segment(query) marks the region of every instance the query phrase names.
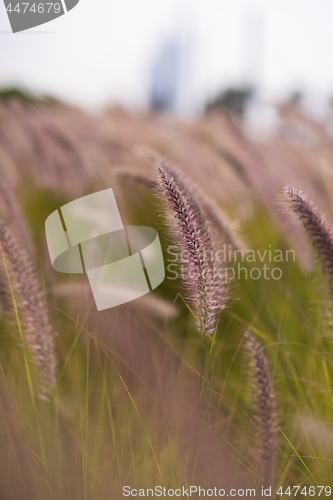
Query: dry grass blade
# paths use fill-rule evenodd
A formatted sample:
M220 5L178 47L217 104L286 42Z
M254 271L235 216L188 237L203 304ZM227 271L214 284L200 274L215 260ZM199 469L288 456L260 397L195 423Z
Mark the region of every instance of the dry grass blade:
M247 346L250 353L254 372L253 379L253 383L255 396L257 428L260 441L260 449L259 453L260 459L260 476L262 487L267 488L273 485L275 477L277 446L277 438L276 433L277 429L276 418L276 406L274 390L269 371L267 359L263 352L262 346L257 342L253 338L248 332L247 334L248 339Z
M11 235L5 224L0 219L0 248L3 259L8 272L11 286L15 295L15 299L19 312L20 320L24 326L23 331L24 337L31 351L33 358L41 373L41 385L44 395L49 397L54 389L56 381L56 373L57 359L55 351L55 334L50 324L47 311L42 292L41 292L37 277L29 260Z

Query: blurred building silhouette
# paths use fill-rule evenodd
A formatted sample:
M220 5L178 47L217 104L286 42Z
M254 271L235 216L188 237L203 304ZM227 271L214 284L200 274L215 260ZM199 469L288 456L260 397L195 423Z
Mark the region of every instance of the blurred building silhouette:
M175 112L179 94L180 78L181 50L181 44L177 38L171 38L162 45L160 50L153 65L150 105L154 109Z

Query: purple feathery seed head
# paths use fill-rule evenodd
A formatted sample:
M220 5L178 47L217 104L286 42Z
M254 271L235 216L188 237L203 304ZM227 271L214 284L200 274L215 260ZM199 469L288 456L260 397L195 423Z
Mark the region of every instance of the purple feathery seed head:
M324 217L317 209L306 197L301 191L297 191L293 188L285 187L284 197L289 206L298 217L302 223L305 230L313 246L322 265L324 273L328 281L330 292L333 296L333 234L331 229L327 223Z
M277 447L278 442L276 434L277 430L276 415L276 404L274 390L269 371L268 361L259 342L256 342L252 336L247 331L247 347L250 353L254 372L253 375L253 383L255 396L256 416L258 435L260 442L259 454L260 464L260 470L262 485L265 487L273 486L275 476Z
M171 227L181 255L181 260L183 265L185 285L187 290L187 298L192 306L197 318L198 326L204 337L215 332L219 314L225 304L225 292L221 280L215 276L213 262L211 256L212 248L207 226L194 193L182 174L175 168L162 159L158 159L154 161L158 171L160 184L159 191L164 197L171 212Z
M49 321L48 314L42 291L41 291L37 276L29 259L12 236L3 221L0 218L0 246L1 256L4 262L4 266L8 272L9 284L7 278L7 284L11 287L18 310L20 323L22 324L22 334L32 354L33 360L40 370L41 376L41 387L45 396L49 398L51 395L56 383L56 374L57 358L55 350L55 333Z

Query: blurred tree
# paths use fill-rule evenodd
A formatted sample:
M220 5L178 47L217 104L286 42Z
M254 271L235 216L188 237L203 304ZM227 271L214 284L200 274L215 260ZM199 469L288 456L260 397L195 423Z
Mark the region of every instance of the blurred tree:
M5 101L14 99L27 104L42 104L51 106L53 105L60 104L60 101L53 97L48 95L38 96L35 95L28 90L23 88L13 87L7 87L0 89L0 101Z
M254 93L255 92L253 88L249 87L240 88L230 87L218 94L217 97L207 104L205 109L207 113L218 110L223 111L228 111L239 116L243 118L246 111L247 106L249 102L253 97Z

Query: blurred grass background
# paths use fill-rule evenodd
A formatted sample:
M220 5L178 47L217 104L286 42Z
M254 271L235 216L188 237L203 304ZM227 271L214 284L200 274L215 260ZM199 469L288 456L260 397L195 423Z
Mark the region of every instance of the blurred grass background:
M295 105L281 106L281 129L274 138L262 140L251 136L236 117L222 111L208 114L195 123L183 122L167 113L131 114L117 107L95 117L51 99L29 99L17 92L5 92L0 99L0 160L1 178L0 201L1 215L23 249L31 242L31 258L36 264L57 339L57 386L51 403L41 398L36 367L30 361L26 369L23 354L30 355L20 336L9 305L2 301L0 321L0 492L3 499L121 499L123 486L151 488L159 484L171 489L193 484L229 489L254 487L258 479L258 448L249 357L244 345L246 329L262 344L267 355L277 397L279 450L275 487L333 485L332 311L323 276L299 225L285 213L277 195L286 184L301 187L330 219L332 207L333 140L326 130ZM139 152L142 147L152 148L169 159L206 193L237 226L241 243L254 251L295 249L296 261L279 263L284 276L279 280L236 279L231 282L229 307L221 314L216 340L214 368L207 344L205 379L198 420L197 411L201 358L201 339L183 299L182 281L167 279L150 295L110 310L97 312L86 276L62 275L52 270L45 241L45 218L60 206L79 197L112 186L125 224L153 226L159 231L167 266L167 246L172 244L162 216L162 206L147 184L156 178L152 168ZM267 258L262 264L243 262L241 267L273 267ZM146 185L128 171L147 179ZM31 376L33 393L28 387Z

